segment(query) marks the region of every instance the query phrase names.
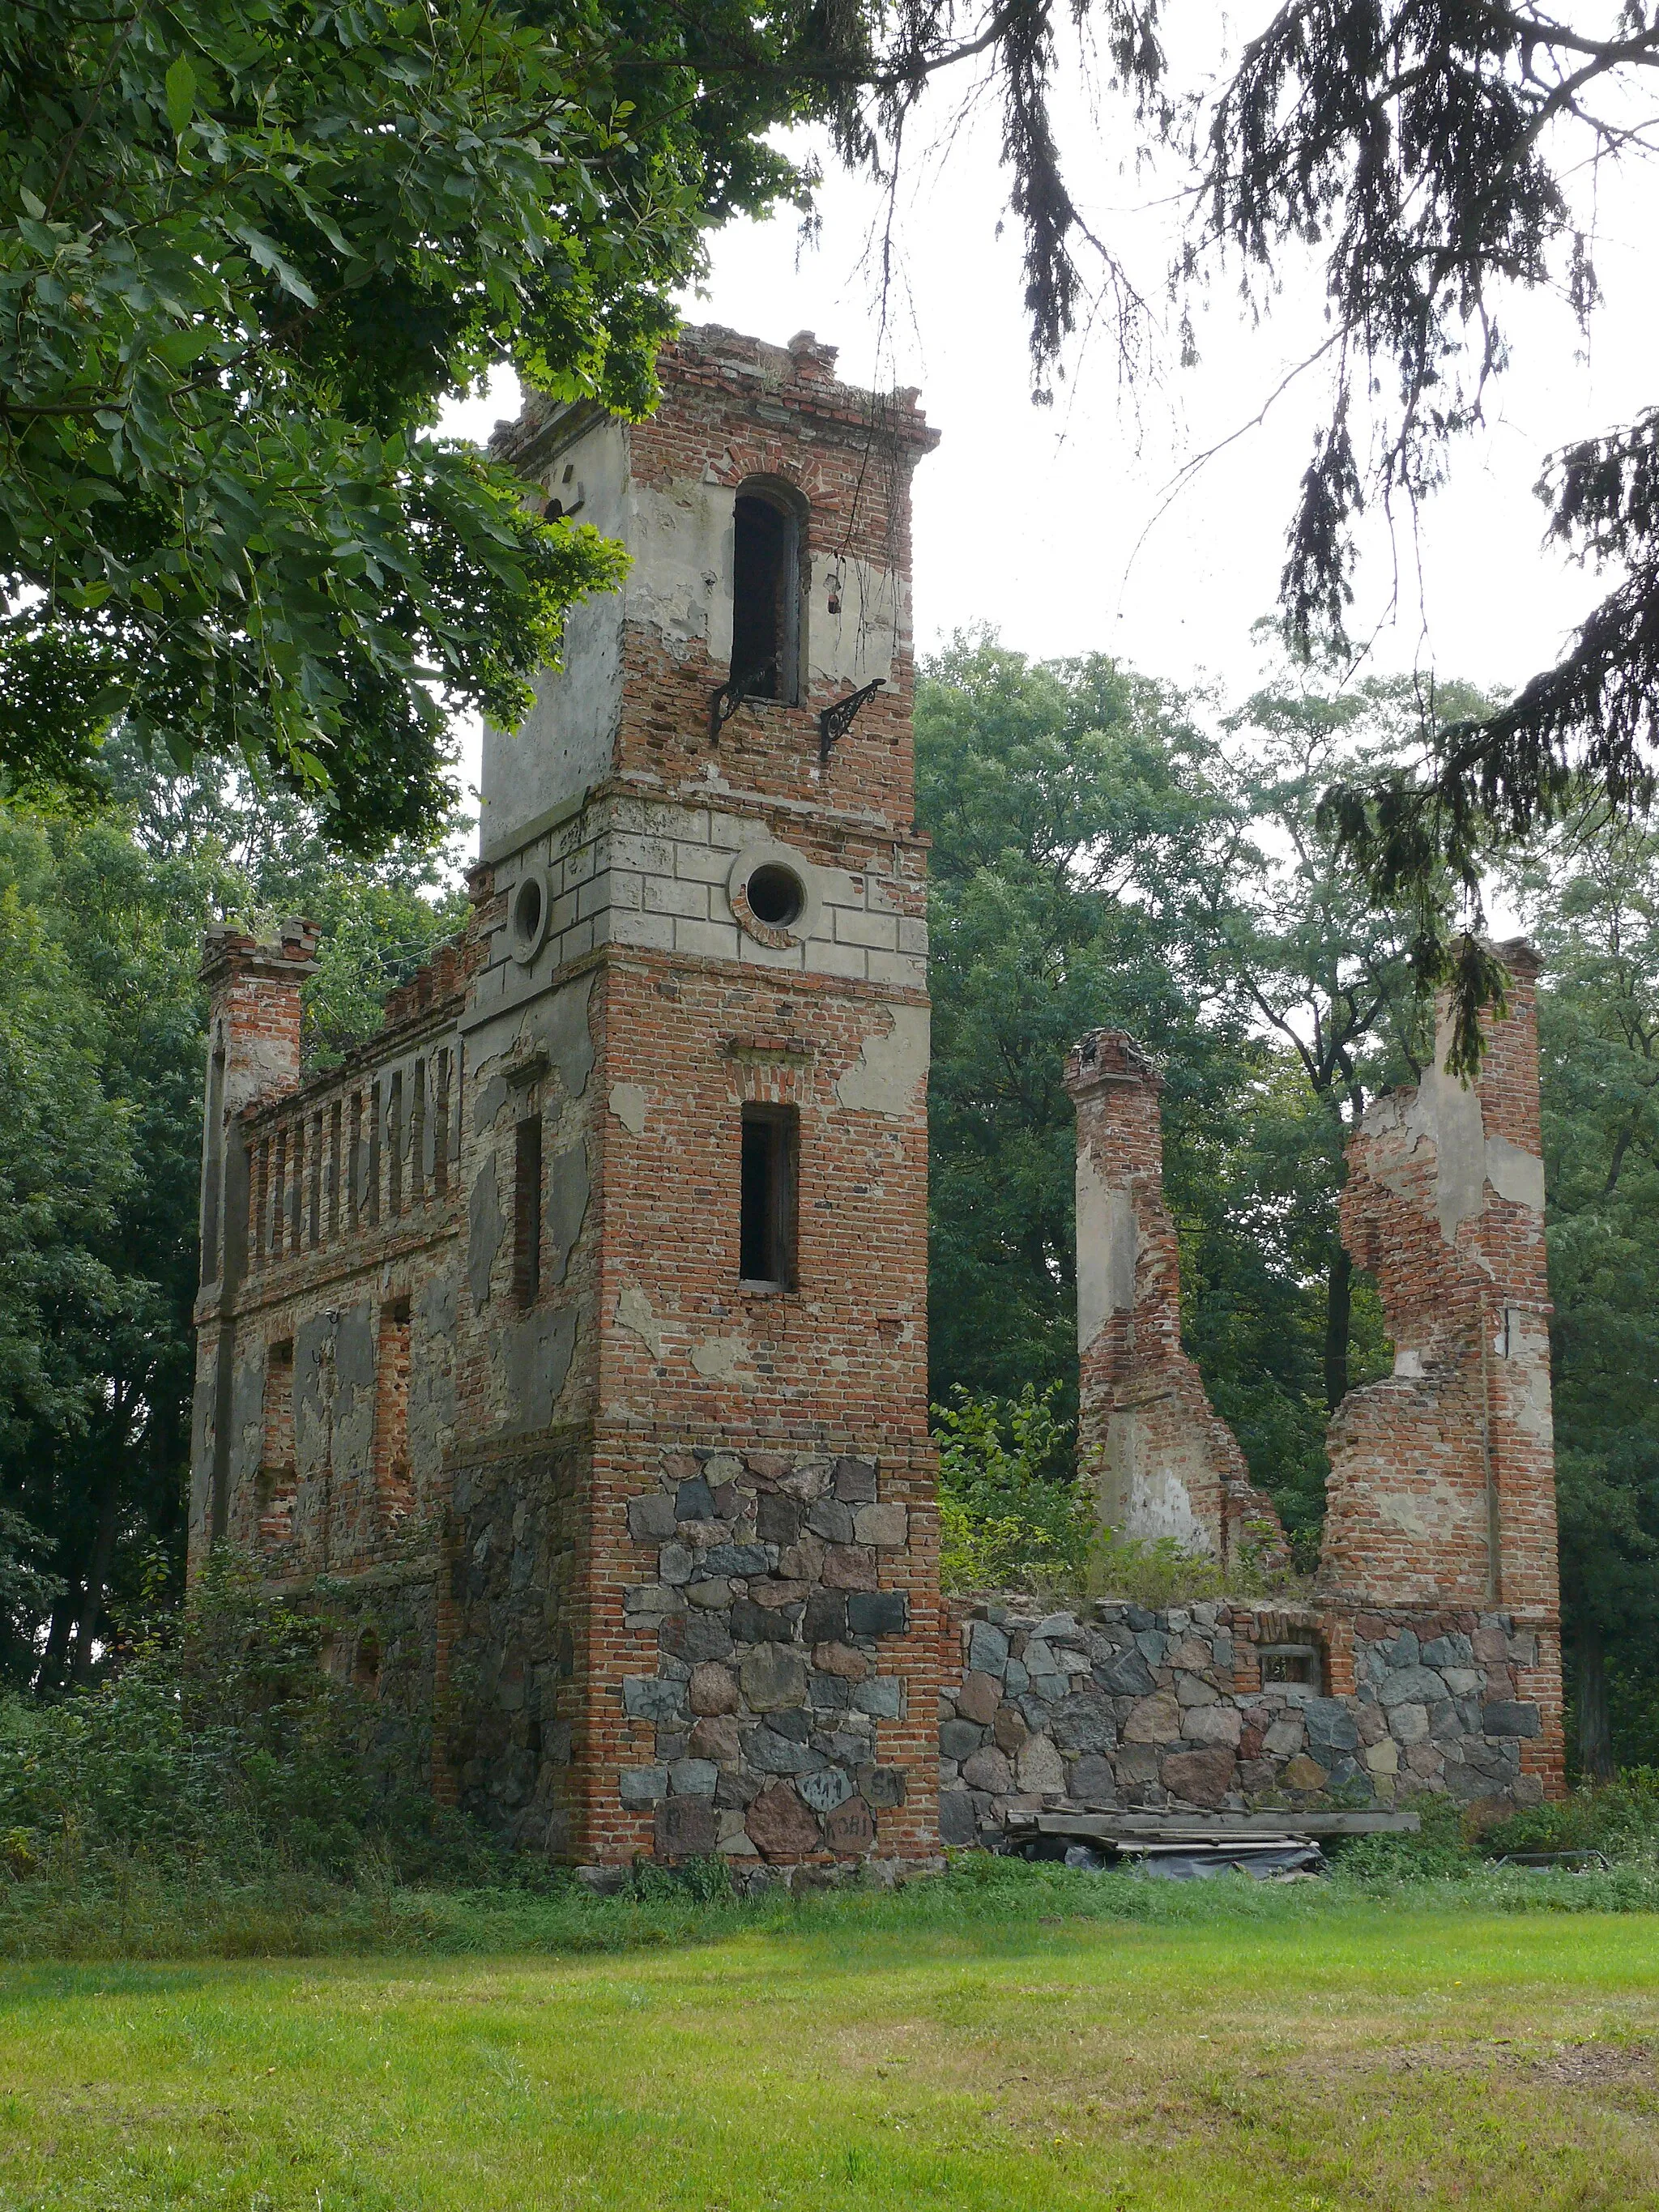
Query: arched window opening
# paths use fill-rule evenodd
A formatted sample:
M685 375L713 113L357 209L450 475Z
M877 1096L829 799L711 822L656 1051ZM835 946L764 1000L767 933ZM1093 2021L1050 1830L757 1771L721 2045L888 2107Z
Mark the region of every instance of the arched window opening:
M378 1692L380 1668L380 1641L373 1627L364 1630L358 1644L353 1669L353 1685L362 1694L372 1696Z
M782 492L752 483L739 489L735 501L732 690L737 696L769 699L793 705L799 702L801 617L802 519L797 508Z

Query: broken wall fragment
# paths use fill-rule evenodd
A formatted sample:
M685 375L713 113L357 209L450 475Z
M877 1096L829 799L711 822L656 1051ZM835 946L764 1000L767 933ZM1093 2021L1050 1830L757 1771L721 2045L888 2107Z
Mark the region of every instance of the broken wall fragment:
M1077 1285L1079 1358L1079 1462L1097 1498L1101 1523L1129 1538L1174 1540L1185 1549L1232 1561L1244 1553L1282 1554L1283 1535L1273 1501L1254 1486L1238 1443L1209 1404L1198 1369L1181 1346L1178 1239L1163 1198L1162 1077L1124 1032L1098 1029L1083 1038L1067 1058L1064 1080L1077 1112Z

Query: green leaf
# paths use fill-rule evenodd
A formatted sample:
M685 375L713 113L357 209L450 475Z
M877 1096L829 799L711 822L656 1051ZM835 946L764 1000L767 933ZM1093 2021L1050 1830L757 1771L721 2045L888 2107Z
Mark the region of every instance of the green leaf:
M193 112L198 81L196 72L187 55L180 54L167 70L165 80L165 93L168 118L176 136L181 136L190 122Z

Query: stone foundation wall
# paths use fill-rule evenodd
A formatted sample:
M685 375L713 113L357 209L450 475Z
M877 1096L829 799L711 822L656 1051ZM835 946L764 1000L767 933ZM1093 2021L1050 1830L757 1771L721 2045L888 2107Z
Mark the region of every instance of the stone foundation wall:
M716 1852L732 1860L786 1864L866 1856L928 1856L933 1850L930 1717L938 1683L932 1620L915 1620L908 1579L916 1492L904 1469L830 1452L769 1449L672 1449L660 1455L658 1486L629 1499L625 1513L635 1570L623 1598L632 1644L629 1671L620 1679L623 1743L593 1766L612 1806L641 1825L634 1846L670 1860ZM593 1832L605 1858L624 1859L623 1840L596 1804Z
M946 1845L998 1843L1013 1811L1131 1809L1174 1814L1389 1808L1425 1792L1504 1811L1540 1800L1543 1782L1522 1765L1543 1724L1535 1682L1548 1668L1536 1634L1500 1611L1370 1612L1357 1616L1309 1608L1205 1602L1157 1613L1126 1602L1045 1613L1029 1598L951 1608L940 1730L940 1835ZM1312 1682L1263 1680L1264 1645L1313 1644Z

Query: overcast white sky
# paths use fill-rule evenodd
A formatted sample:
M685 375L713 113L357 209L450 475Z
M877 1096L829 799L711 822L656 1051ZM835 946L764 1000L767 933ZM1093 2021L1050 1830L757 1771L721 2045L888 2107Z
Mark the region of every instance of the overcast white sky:
M1289 268L1273 314L1255 325L1222 285L1200 325L1200 364L1123 386L1112 341L1103 333L1081 349L1052 410L1032 407L1014 226L996 235L1007 191L989 131L975 125L945 159L917 149L898 210L896 273L884 319L869 253L880 200L824 160L819 242L802 250L791 215L717 234L707 288L684 303L689 320L720 322L778 343L805 327L841 349L838 372L849 383L915 384L944 441L915 477L915 603L918 645L925 653L959 627L983 622L1037 657L1105 649L1147 673L1186 683L1207 674L1237 695L1253 684L1261 664L1250 625L1273 605L1290 507L1326 392L1317 367L1292 386L1257 428L1244 428L1324 331L1319 282L1312 269ZM1595 180L1596 258L1606 295L1586 356L1565 303L1539 295L1517 298L1507 313L1515 364L1488 392L1486 427L1454 449L1449 481L1425 509L1419 534L1369 527L1354 614L1355 635L1376 631L1371 665L1383 671L1424 666L1491 684L1517 684L1553 654L1596 593L1595 582L1540 542L1544 512L1530 490L1547 452L1570 438L1623 420L1650 400L1659 312L1653 280L1654 180L1640 173ZM1072 189L1094 227L1118 246L1158 311L1180 212L1163 201L1176 179L1121 171L1111 147L1115 124L1091 127L1079 101L1066 135L1088 157L1073 167ZM512 404L510 389L453 419L475 434ZM1170 480L1196 455L1243 430L1169 502Z

